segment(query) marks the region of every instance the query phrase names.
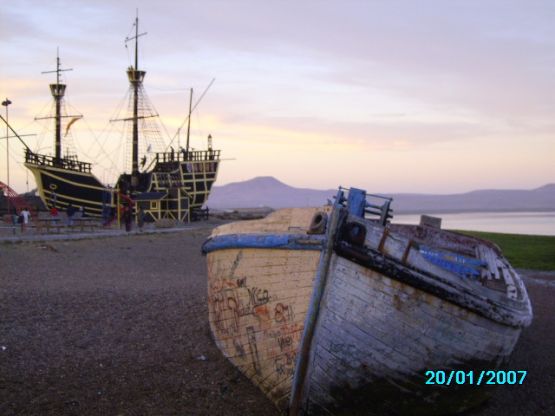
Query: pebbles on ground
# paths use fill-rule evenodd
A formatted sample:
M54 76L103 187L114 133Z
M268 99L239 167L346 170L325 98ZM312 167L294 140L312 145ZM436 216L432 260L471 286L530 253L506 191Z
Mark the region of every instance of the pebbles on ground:
M278 415L272 404L221 355L211 338L207 317L205 260L200 253L200 246L211 230L206 228L159 235L139 235L71 241L58 241L0 245L0 415L254 415ZM536 283L538 279L555 281L554 275L535 275L527 270L527 284L533 304L535 317L532 326L524 331L508 368L529 371L523 385L500 387L492 400L470 415L554 415L555 408L555 286Z

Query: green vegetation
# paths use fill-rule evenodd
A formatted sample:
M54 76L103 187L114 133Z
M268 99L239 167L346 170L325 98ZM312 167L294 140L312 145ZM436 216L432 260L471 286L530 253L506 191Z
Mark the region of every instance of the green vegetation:
M501 249L504 255L509 261L513 267L518 268L551 271L555 271L555 236L520 235L516 234L507 234L483 232L471 231L459 231L459 232L491 241L498 245Z

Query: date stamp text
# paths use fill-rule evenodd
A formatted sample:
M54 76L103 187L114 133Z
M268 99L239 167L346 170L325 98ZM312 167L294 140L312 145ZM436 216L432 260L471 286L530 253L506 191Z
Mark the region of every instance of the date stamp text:
M522 385L527 375L527 370L512 370L508 371L502 370L483 370L477 371L471 370L467 371L459 370L429 370L425 372L426 381L425 384L432 385L477 385Z

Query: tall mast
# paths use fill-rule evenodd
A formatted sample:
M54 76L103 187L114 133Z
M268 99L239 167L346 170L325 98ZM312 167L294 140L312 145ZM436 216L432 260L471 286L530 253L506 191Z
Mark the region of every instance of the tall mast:
M128 78L133 89L133 112L132 121L133 125L132 138L132 161L131 184L132 188L136 188L138 184L139 165L138 148L139 135L138 130L138 124L139 116L138 112L139 108L139 91L142 85L146 72L138 70L138 38L141 36L146 35L146 33L139 34L138 27L139 26L138 11L135 21L135 36L126 38L126 42L133 40L135 40L135 59L134 66L129 67L127 71Z
M190 128L191 123L192 103L193 94L193 90L191 87L190 92L190 101L189 105L188 124L187 128L186 145L186 151L188 154L189 150Z
M59 55L59 48L57 54L57 63L56 70L52 71L44 71L43 74L52 73L56 73L56 84L50 84L51 93L55 101L55 114L54 118L55 122L55 161L59 161L62 157L61 150L61 117L62 119L61 111L62 103L66 88L66 84L60 83L60 72L71 71L74 69L61 69L61 65Z

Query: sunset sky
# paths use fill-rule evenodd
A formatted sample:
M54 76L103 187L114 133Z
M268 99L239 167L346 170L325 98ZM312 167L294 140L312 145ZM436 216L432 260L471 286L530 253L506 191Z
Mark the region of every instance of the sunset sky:
M216 80L192 117L193 147L203 148L209 133L227 161L222 164L217 185L262 176L273 176L293 186L326 189L340 185L361 187L374 192L456 193L485 188L531 189L555 181L555 1L310 1L306 0L148 1L18 1L4 1L0 10L0 99L10 98L9 120L20 134L38 134L25 138L31 149L52 154L52 134L33 118L48 111L51 100L48 85L55 77L41 72L55 69L57 47L63 66L74 70L64 73L69 108L86 116L71 129L79 157L98 165L94 172L103 181L114 181L116 172L106 158L121 148L121 136L106 137L106 125L126 95L128 86L125 70L132 60L131 49L125 49L124 38L130 34L137 7L139 11L141 33L140 66L147 71L145 88L169 135L173 136L187 114L190 87L198 97L214 77ZM11 186L20 193L27 190L22 145L10 138L10 162ZM0 140L0 181L6 182L6 140ZM5 137L5 126L0 125L0 136ZM29 174L29 188L35 187ZM96 149L101 142L106 151Z

